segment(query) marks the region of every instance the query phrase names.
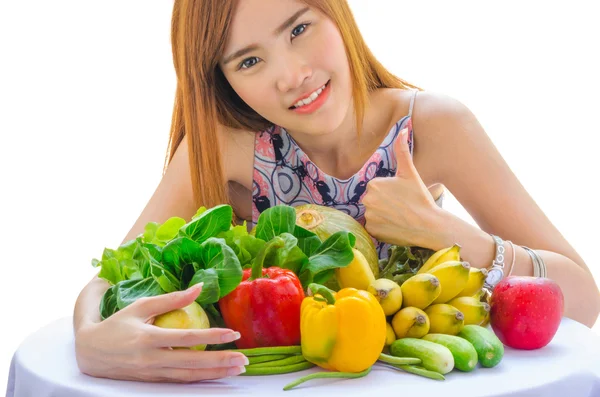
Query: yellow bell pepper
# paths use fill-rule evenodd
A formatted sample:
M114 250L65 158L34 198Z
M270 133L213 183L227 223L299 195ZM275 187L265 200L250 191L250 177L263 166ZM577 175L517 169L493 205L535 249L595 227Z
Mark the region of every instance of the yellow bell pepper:
M325 369L343 372L361 372L375 364L384 347L386 339L386 317L381 306L375 297L369 292L352 288L344 288L336 293L324 286L313 283L308 286L313 296L304 297L301 307L301 343L302 353L306 360L315 364Z

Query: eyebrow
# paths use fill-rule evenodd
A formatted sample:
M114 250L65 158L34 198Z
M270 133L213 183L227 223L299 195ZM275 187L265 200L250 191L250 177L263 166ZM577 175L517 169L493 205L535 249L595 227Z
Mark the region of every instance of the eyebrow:
M309 7L305 7L296 12L290 17L286 20L274 31L274 35L278 36L294 24L294 23L298 18L309 10ZM223 59L223 63L226 64L250 52L257 50L260 46L253 44L236 51Z

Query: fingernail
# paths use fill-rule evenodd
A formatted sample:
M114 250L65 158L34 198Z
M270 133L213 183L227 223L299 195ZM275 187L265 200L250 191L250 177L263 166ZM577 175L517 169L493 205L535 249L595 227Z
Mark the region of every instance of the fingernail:
M231 342L236 340L240 338L241 336L239 332L232 332L222 335L221 340L223 342Z
M227 375L230 376L235 376L240 374L246 372L246 368L242 366L238 367L233 367L228 369L227 371Z
M188 291L195 292L203 287L203 282L201 282L199 283L194 285L188 288Z
M236 356L230 360L230 365L233 366L241 366L248 365L249 363L249 359L245 356Z
M406 143L407 141L407 136L408 130L409 129L405 128L401 130L401 137L403 142Z

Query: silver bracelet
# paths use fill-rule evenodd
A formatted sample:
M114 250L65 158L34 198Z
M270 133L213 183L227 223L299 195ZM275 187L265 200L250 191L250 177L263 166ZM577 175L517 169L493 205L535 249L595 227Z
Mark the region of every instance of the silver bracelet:
M546 278L547 276L546 266L543 260L539 254L534 250L526 246L522 246L530 256L532 258L533 266L533 277L539 277Z
M493 239L495 243L496 250L496 254L491 266L487 269L488 273L485 281L485 285L489 290L493 290L494 287L501 281L504 276L504 255L505 251L504 242L500 237L490 234Z
M508 277L512 274L514 267L516 259L516 252L514 244L509 240L506 241L511 245L512 251L512 259L511 266L509 272L507 276Z
M525 246L522 246L524 249L528 254L532 260L533 268L533 276L535 277L539 277L539 268L537 259L535 258L535 254L533 254L531 249Z
M533 250L532 251L538 261L538 265L540 270L540 277L545 278L547 277L547 269L545 263L542 258L537 251Z

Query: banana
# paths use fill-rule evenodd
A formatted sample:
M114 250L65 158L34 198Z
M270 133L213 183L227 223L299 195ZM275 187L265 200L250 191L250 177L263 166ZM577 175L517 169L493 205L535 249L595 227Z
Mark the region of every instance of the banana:
M430 333L439 333L451 335L457 335L462 329L464 325L464 314L456 308L448 304L434 304L425 309L425 312L429 318L430 324Z
M472 297L474 297L480 301L483 302L490 304L491 296L491 292L486 288L482 288L479 292Z
M482 288L472 295L473 299L474 298L481 300L484 295L485 292ZM458 296L462 296L460 293Z
M414 307L406 307L397 312L392 319L392 326L396 336L398 339L403 338L421 338L429 332L430 328L430 321L426 313L421 309Z
M480 325L482 327L487 327L490 321L490 314L488 310L488 314L487 312L486 316L483 321Z
M392 326L389 322L386 322L386 339L385 346L389 346L390 345L396 340L396 336Z
M453 246L449 247L439 250L432 255L423 265L416 274L424 273L441 264L448 261L460 261L460 252L461 246L458 244L454 244Z
M490 308L489 304L483 302L473 297L466 296L455 298L448 302L448 304L454 307L464 314L464 324L467 325L473 324L474 325L480 325L485 319L489 312Z
M374 274L365 256L357 249L353 248L354 258L347 266L335 269L335 276L341 288L345 288L349 287L361 290L367 290L368 286L375 280Z
M379 302L386 316L394 315L402 307L402 292L400 286L395 282L389 279L381 278L370 283L367 289L367 291L374 295Z
M441 294L432 302L435 304L447 302L458 295L464 288L468 281L470 270L470 265L468 262L460 261L448 261L430 270L429 273L437 277L441 285Z
M491 309L490 303L491 299L491 292L486 288L482 288L472 297L476 299L480 302L489 305L487 306ZM481 326L486 328L490 321L490 314L489 309L484 319L481 324L478 324Z
M485 268L480 268L472 267L471 266L467 283L463 290L457 296L473 296L481 290L483 286L488 273Z
M433 274L427 273L417 274L411 277L402 284L401 287L403 299L403 307L407 307L411 306L416 308L423 309L430 305L440 294L442 290L439 280Z

